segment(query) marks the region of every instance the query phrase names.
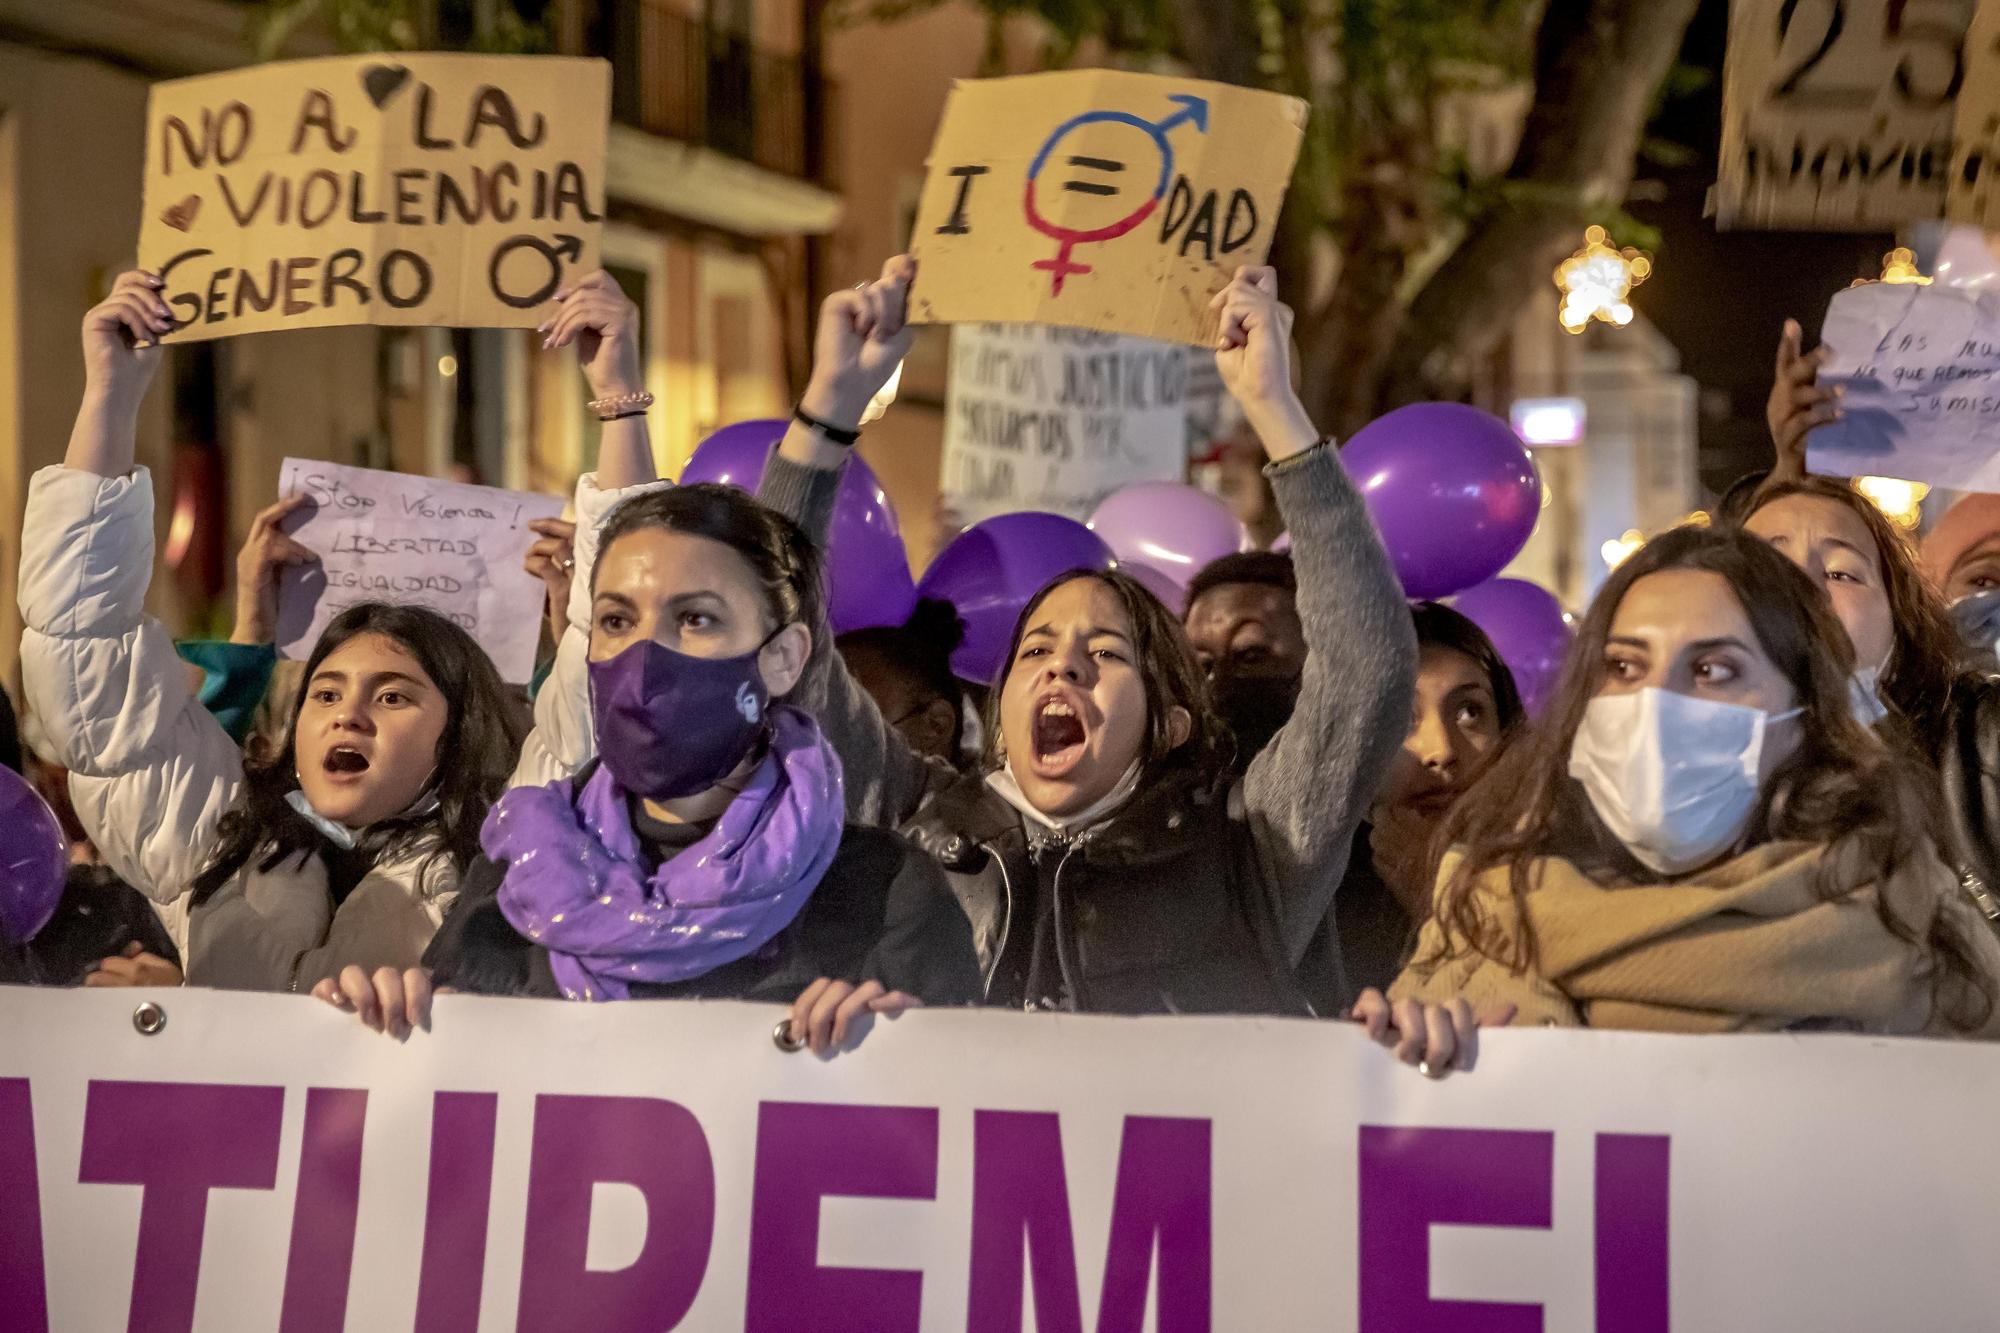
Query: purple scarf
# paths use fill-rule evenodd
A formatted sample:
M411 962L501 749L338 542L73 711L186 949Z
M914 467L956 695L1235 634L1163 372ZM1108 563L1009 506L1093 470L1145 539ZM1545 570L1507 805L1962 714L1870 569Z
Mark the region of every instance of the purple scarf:
M481 831L485 854L508 865L497 897L504 916L521 934L548 949L553 973L566 998L595 1001L627 998L630 982L673 983L697 977L758 951L795 919L835 856L845 827L840 762L813 719L793 707L773 708L770 750L708 835L663 863L649 879L643 871L626 795L603 764L579 791L573 781L511 790L494 806Z

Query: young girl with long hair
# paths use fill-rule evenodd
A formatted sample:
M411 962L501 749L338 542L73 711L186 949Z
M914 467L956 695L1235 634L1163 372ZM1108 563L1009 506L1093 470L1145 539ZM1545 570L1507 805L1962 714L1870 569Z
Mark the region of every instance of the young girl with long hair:
M306 989L350 966L373 972L413 967L450 904L459 877L476 853L478 830L520 752L521 730L491 662L464 630L424 608L363 604L337 616L311 652L300 697L276 757L247 765L243 753L195 697L165 629L143 611L154 551L152 479L134 460L138 409L164 354L157 339L174 327L155 274L127 272L82 322L87 389L63 464L37 473L28 500L21 574L25 687L71 777L76 811L110 867L169 914L188 910L188 980L194 984L256 989ZM636 331L624 309L599 292L564 307L589 333L579 358L599 395L622 392L636 375ZM643 419L606 430L606 459L648 454Z
M1926 781L1903 752L1857 720L1849 696L1854 654L1824 595L1769 543L1743 533L1685 526L1650 542L1615 571L1586 614L1550 715L1487 773L1448 819L1434 914L1410 966L1387 994L1369 994L1356 1013L1379 1036L1393 1025L1402 1055L1440 1070L1461 1058L1470 1010L1495 1008L1524 1022L1694 1032L1830 1029L1880 1033L1984 1033L1994 1028L2000 945L1981 925L1940 853L1943 835L1926 804Z

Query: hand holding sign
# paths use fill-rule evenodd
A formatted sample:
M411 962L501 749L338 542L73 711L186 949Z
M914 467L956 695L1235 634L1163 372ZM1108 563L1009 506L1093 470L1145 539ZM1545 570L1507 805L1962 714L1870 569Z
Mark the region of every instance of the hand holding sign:
M255 518L238 557L236 621L230 642L257 646L276 642L280 578L283 569L317 563L319 556L284 532L281 526L290 515L310 502L310 497L302 493L291 495L262 510Z
M86 313L81 328L88 394L110 399L129 407L135 406L149 388L161 358L157 339L172 327L172 318L159 294L161 279L151 273L135 270L120 274L108 296Z
M816 336L812 382L801 404L809 413L841 429L857 429L869 403L893 375L908 351L915 333L906 320L909 290L917 271L915 262L905 254L887 260L877 281L831 294L822 304Z

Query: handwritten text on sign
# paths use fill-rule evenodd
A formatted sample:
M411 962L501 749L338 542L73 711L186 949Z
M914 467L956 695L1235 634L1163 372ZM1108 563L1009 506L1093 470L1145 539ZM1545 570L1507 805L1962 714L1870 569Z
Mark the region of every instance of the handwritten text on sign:
M1306 105L1296 99L1226 85L1116 71L1088 70L957 83L932 150L911 246L920 266L911 299L913 318L922 322L1015 321L1084 327L1192 343L1211 343L1215 324L1207 304L1238 266L1263 263L1303 134Z
M341 57L268 65L154 85L150 100L140 262L166 278L166 299L179 326L169 339L203 339L271 329L349 324L533 327L564 278L596 266L605 200L604 165L610 67L597 60L400 53L392 57Z
M1821 371L1821 381L1843 387L1843 419L1813 431L1807 443L1810 470L1836 476L1884 475L1958 489L2000 492L2000 293L1918 285L1872 283L1835 294L1820 335L1834 355Z
M1882 231L1911 220L1947 216L1966 222L2000 223L2000 202L1994 187L2000 156L1994 113L2000 109L2000 6L1975 0L1733 0L1725 77L1725 121L1717 196L1718 223L1723 226Z
M1189 452L1186 404L1191 360L1213 361L1213 353L1154 340L1039 325L961 324L953 329L941 485L948 508L966 524L1015 509L1045 510L1084 520L1107 495L1123 486L1142 481L1181 481Z
M5 987L0 1015L0 1304L8 1328L718 1330L758 1333L1020 1333L1021 1329L1193 1333L1537 1328L1622 1333L1988 1329L2000 1292L1987 1244L2000 1158L1988 1144L2000 1049L1944 1041L1500 1031L1483 1038L1478 1070L1433 1083L1400 1066L1350 1025L1290 1020L1081 1018L938 1010L875 1026L858 1049L826 1062L773 1048L775 1008L716 1002L591 1005L443 996L430 1029L394 1043L308 997L157 990L169 1023L152 1037L134 1033L129 995Z
M287 532L321 557L317 566L287 567L281 576L278 637L280 654L296 660L306 658L330 619L363 601L415 604L435 610L475 636L509 683L526 683L532 674L541 625L542 584L523 570L523 557L535 538L527 523L561 514L560 498L288 458L281 471L281 494L305 493L313 499L287 519Z

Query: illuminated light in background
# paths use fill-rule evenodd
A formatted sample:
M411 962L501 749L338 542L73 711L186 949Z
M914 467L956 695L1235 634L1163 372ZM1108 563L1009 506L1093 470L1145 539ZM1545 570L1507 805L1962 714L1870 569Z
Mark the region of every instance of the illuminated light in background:
M1572 397L1530 398L1517 400L1510 406L1510 422L1517 436L1530 446L1564 446L1577 444L1585 437L1586 409L1583 400Z
M1884 477L1865 476L1854 479L1854 486L1896 524L1906 528L1915 528L1921 516L1921 504L1931 488L1924 483Z
M1593 225L1586 230L1584 247L1562 263L1555 272L1554 281L1564 295L1559 311L1559 321L1568 333L1580 333L1593 319L1622 327L1630 324L1635 314L1627 299L1632 289L1646 280L1654 268L1651 258L1633 247L1613 248L1603 227Z
M1885 254L1883 261L1883 268L1880 280L1885 283L1900 284L1929 285L1934 279L1919 272L1914 251L1907 247L1898 247Z
M881 418L896 399L903 370L903 363L899 362L888 381L884 385L874 396L863 413L860 424L866 426Z
M1646 539L1642 533L1635 529L1629 529L1621 537L1605 541L1600 548L1600 553L1608 568L1615 570L1620 564L1644 545Z
M444 378L452 378L457 374L459 366L456 357L450 354L444 354L437 361L437 373Z

